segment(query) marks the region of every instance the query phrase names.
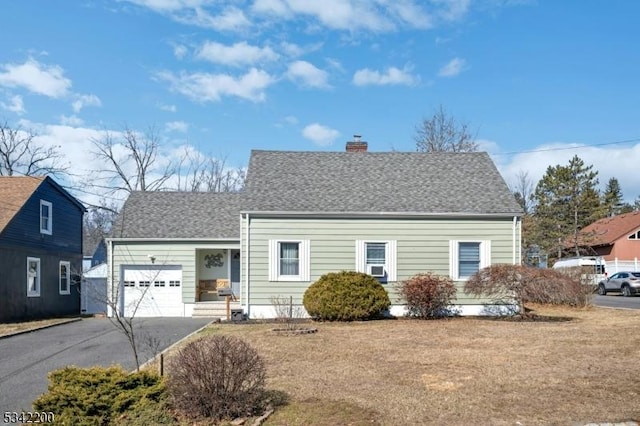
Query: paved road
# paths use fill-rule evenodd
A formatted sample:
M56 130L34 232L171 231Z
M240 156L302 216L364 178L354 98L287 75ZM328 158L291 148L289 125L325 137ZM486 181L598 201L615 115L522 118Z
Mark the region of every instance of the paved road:
M6 411L28 411L32 409L31 402L48 388L47 372L71 365L86 367L98 365L105 366L120 364L127 370L132 370L136 367L131 348L124 334L116 328L108 319L91 318L76 322L14 336L0 340L0 416ZM142 363L167 347L208 323L211 319L175 318L142 318L136 320L136 337L140 342L137 346L142 354L140 358ZM155 341L155 349L151 349L148 341Z
M640 310L640 295L629 297L624 297L620 294L616 293L610 293L605 296L595 295L594 301L596 306L617 308L621 308L636 309Z

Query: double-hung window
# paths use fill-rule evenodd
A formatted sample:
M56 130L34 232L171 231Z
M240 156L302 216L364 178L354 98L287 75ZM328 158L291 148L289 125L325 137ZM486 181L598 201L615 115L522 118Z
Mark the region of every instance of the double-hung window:
M61 261L59 265L59 293L63 295L70 295L70 262L66 261Z
M366 273L387 282L392 282L397 281L396 258L397 245L395 240L388 241L380 240L356 240L356 271Z
M298 276L300 269L300 242L281 242L279 245L279 275L284 276Z
M269 240L269 281L310 281L310 265L309 240Z
M53 222L52 213L52 203L47 201L41 200L40 203L40 233L51 235L52 233L52 225L53 227L52 220Z
M27 297L40 297L40 279L41 281L40 272L40 259L36 258L28 257L27 260Z
M486 240L478 241L468 240L470 241L450 241L450 275L453 280L465 280L480 270L490 265L491 250L490 241Z

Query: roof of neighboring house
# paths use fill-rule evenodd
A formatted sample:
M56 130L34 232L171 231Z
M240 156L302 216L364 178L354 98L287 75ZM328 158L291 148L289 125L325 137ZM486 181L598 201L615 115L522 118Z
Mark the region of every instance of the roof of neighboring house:
M21 176L1 176L0 180L0 233L20 210L26 202L41 184L45 179L45 177Z
M239 240L240 236L240 212L242 193L180 192L148 191L146 192L132 192L123 206L112 230L110 237L115 238L126 238L223 239Z
M248 198L242 210L250 211L346 213L491 214L519 215L523 212L488 154L480 152L466 153L437 152L433 153L403 152L303 152L254 150L251 155L246 184Z
M612 245L616 240L629 235L640 228L640 212L636 211L635 212L627 213L611 217L601 219L587 226L580 231L581 238L584 245L591 246Z

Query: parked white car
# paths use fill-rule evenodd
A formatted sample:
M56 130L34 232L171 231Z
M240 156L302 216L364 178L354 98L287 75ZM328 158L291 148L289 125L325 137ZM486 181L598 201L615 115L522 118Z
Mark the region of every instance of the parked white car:
M623 296L627 297L640 292L640 272L626 271L622 271L614 274L608 278L599 282L598 287L598 294L605 295L610 291L621 292Z

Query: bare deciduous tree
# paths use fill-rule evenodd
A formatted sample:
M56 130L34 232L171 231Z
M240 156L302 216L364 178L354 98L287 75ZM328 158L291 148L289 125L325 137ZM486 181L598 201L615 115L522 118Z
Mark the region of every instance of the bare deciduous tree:
M24 130L20 128L13 128L5 122L0 124L0 176L9 176L18 175L31 176L46 175L50 174L59 176L67 173L69 167L64 162L63 155L59 152L60 146L45 147L39 144L35 139L37 135L32 130Z
M245 172L243 168L228 168L226 164L226 157L207 157L198 152L185 147L183 155L181 156L178 168L178 177L177 190L182 191L230 192L234 192L242 190L244 186Z
M528 172L521 170L516 174L515 181L510 188L516 199L522 208L525 214L529 214L531 212L533 205L533 201L532 197L534 192L534 184Z
M130 193L134 191L151 191L164 189L167 182L175 173L176 169L172 162L163 163L159 157L161 147L157 132L152 126L145 135L126 127L122 133L116 135L106 131L103 137L92 140L95 157L105 163L104 168L98 171L91 186L101 191L106 195L110 195L120 192Z
M469 124L465 122L459 122L453 116L449 115L441 104L430 118L424 118L420 124L416 126L414 138L416 145L416 150L420 152L473 152L478 150L478 145L475 141L475 137L469 132Z

